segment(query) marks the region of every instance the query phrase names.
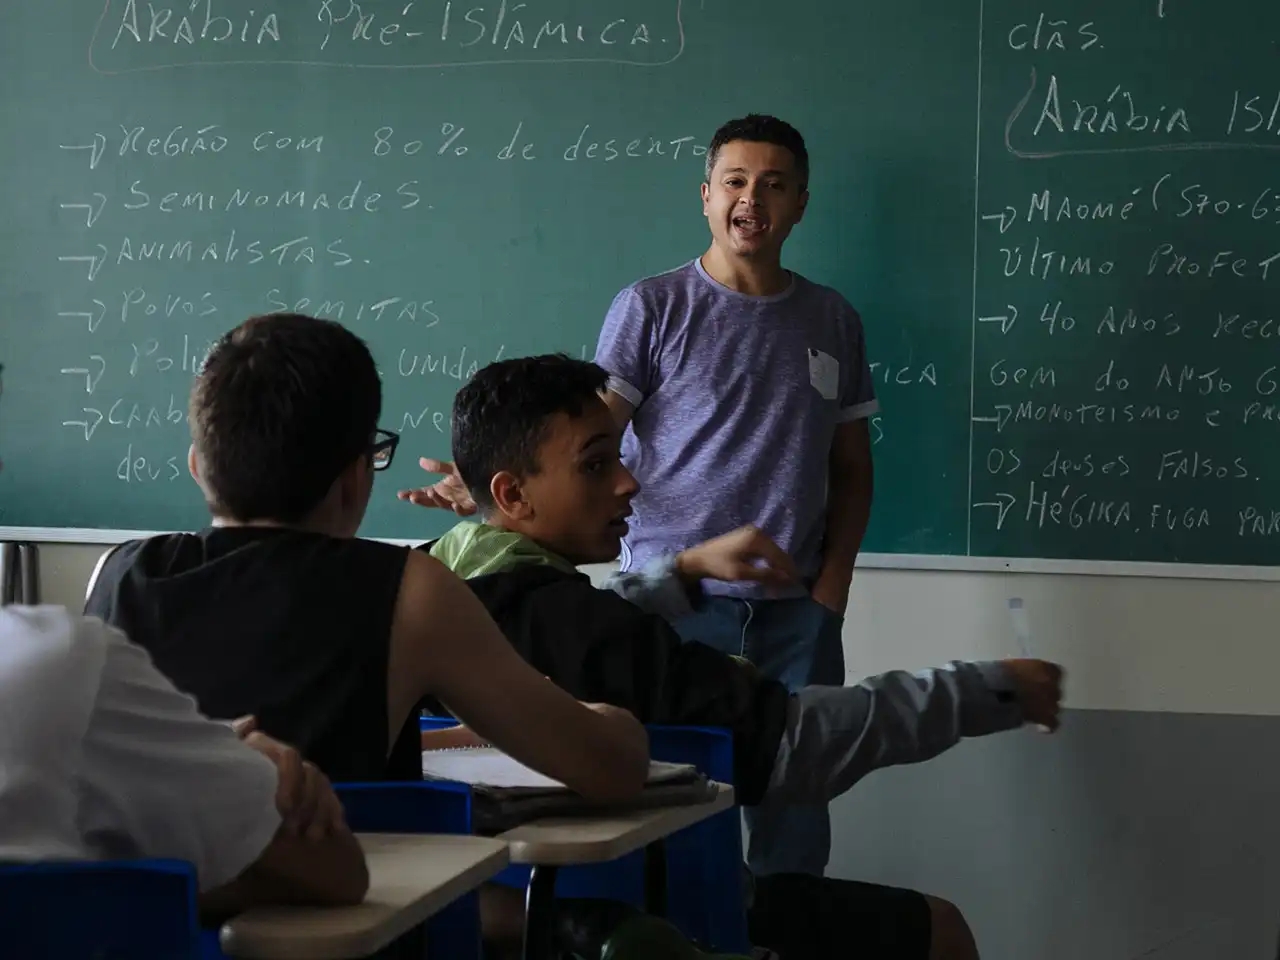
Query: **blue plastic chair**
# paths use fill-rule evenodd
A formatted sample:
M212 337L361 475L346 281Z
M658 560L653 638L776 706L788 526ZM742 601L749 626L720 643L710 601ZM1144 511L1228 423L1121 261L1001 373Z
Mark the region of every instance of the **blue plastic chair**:
M449 782L425 782L336 783L334 789L343 805L348 823L354 831L368 833L435 833L472 834L471 791L465 785ZM478 895L473 892L458 899L428 920L426 929L431 955L466 960L480 960L482 954Z
M79 861L0 865L0 955L36 960L196 960L209 943L217 951L216 931L210 942L201 936L197 913L197 885L194 867L189 863L170 859L94 862Z
M0 865L0 956L40 960L228 960L220 947L218 929L202 930L198 922L196 874L191 863L169 860L92 861ZM353 830L364 832L439 833L471 833L471 794L465 786L452 783L374 783L334 785ZM462 960L479 960L481 953L478 899L474 892L452 904L428 920L427 931L433 953Z
M745 906L744 874L739 813L736 806L669 837L666 842L668 918L689 938L720 952L750 953ZM726 730L716 728L649 726L651 754L656 760L692 764L711 779L733 785L732 735ZM619 900L642 908L645 902L644 853L639 851L611 863L559 869L555 894L560 897L593 897ZM529 884L530 867L513 864L495 878L495 882L523 889ZM422 717L422 730L447 728L457 723L451 717Z

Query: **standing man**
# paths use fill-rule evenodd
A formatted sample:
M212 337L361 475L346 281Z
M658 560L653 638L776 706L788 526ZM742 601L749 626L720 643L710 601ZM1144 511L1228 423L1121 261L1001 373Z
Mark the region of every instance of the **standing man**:
M703 584L710 597L697 613L675 625L683 637L747 658L793 691L810 684L844 685L841 626L855 563L869 516L873 477L868 419L878 409L867 362L861 318L842 295L782 267L782 247L808 206L809 157L800 132L776 117L752 115L722 125L708 147L701 203L713 237L706 253L676 270L632 284L615 297L600 335L595 361L611 374L607 399L620 424L631 424L623 443L624 462L641 483L620 561L627 571L753 523L791 555L803 581L790 592L769 592L750 582ZM749 866L755 874L824 873L830 852L830 823L827 808L763 806L747 810ZM468 514L475 510L450 463L423 460L424 468L449 475L431 487L401 494L403 498Z

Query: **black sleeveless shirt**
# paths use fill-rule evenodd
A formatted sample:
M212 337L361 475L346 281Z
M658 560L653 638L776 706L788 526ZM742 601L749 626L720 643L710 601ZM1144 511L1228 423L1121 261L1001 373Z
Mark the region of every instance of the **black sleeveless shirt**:
M389 752L387 682L392 620L408 550L367 540L335 538L296 530L242 527L209 529L197 534L171 534L123 544L107 557L84 611L119 628L149 652L158 668L181 690L193 696L204 714L220 720L253 713L265 733L297 748L333 781L421 780L420 738L414 710Z

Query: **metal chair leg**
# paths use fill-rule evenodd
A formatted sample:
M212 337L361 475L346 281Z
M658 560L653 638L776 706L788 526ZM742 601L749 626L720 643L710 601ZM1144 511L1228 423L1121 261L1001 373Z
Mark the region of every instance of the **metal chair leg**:
M555 884L557 875L557 868L553 866L535 866L531 870L526 896L526 911L524 932L523 955L524 960L554 960L553 949Z

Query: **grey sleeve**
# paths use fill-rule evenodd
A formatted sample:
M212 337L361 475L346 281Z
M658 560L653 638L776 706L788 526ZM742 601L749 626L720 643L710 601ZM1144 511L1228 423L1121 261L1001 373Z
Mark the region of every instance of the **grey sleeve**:
M964 738L982 736L1020 727L1025 721L1013 681L1000 662L956 662L914 674L900 670L865 679L852 687L809 686L790 699L787 724L779 747L766 801L808 802L827 801L845 792L873 769L922 762L940 754Z
M645 612L672 622L695 612L702 598L700 587L690 587L675 573L675 556L662 556L651 561L638 571L618 572L606 579L602 586L628 600Z

